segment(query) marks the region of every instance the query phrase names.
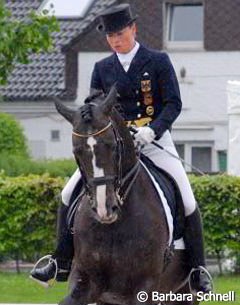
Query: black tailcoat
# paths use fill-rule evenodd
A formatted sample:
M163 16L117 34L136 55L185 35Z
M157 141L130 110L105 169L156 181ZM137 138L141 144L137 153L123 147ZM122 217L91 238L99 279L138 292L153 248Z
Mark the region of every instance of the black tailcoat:
M123 114L126 121L133 120L150 116L152 120L149 126L154 129L155 133L159 138L167 129L171 129L171 125L180 113L182 104L180 94L179 87L175 72L167 53L149 49L141 45L138 50L130 65L129 70L125 72L115 53L108 57L96 63L92 75L91 84L91 88L104 90L102 91L107 94L113 84L117 82L117 90L120 96L119 101L123 109ZM141 87L141 81L147 73L151 84L152 105L154 108L153 114L146 110L148 106L144 104L144 96Z

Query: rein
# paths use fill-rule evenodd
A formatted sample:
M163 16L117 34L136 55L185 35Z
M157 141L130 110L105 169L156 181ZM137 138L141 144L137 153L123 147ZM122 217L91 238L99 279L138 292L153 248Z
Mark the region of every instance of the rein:
M81 134L76 131L72 130L72 135L81 138L87 138L93 136L98 136L106 131L112 126L115 137L117 143L118 165L118 172L116 176L109 176L111 175L99 177L89 179L89 181L84 180L87 194L91 201L92 197L89 184L95 186L99 186L101 185L115 183L116 196L121 206L126 199L139 173L140 164L138 160L136 163L124 177L122 174L122 163L123 143L122 139L118 132L114 129L111 119L106 126L100 130L93 133L87 134ZM127 187L125 188L126 183L131 179L131 180Z

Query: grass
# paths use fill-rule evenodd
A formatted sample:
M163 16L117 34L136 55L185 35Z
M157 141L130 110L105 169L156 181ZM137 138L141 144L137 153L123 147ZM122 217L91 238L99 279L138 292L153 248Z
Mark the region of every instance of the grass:
M5 273L0 272L0 303L57 303L67 294L68 288L66 283L58 283L52 287L47 289L41 286L37 283L30 279L28 274L24 273L18 274L9 272Z
M229 305L240 305L240 275L236 276L232 276L234 275L230 276L226 276L218 277L214 278L214 292L224 294L222 293L227 293L230 291L235 291L236 299L234 302L227 302L229 301L221 302L215 302L213 301L203 302L200 304L209 305L216 305L220 304Z
M68 291L68 287L66 283L57 283L54 287L47 289L43 288L38 284L28 278L28 274L24 273L20 274L10 273L6 273L0 272L0 303L57 303L66 295ZM232 304L240 305L240 276L225 276L223 277L218 277L214 278L215 292L218 293L226 293L232 290L236 292L236 298L235 302L221 302L220 304L228 305L234 305ZM218 305L220 302L209 302L200 303L207 305Z

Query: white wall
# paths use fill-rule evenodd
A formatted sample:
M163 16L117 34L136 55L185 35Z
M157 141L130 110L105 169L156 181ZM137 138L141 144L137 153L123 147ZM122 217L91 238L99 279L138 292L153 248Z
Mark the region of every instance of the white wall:
M21 119L20 121L24 129L26 137L27 137L32 155L35 158L68 158L72 157L72 152L71 133L72 129L70 124L63 118L57 114L53 115L35 118L29 118ZM60 141L51 141L51 130L60 130Z
M227 117L227 105L226 84L229 79L240 79L240 52L173 52L169 54L174 66L180 82L183 104L185 109L178 121L178 123L189 123L198 121L203 122L219 122L226 121ZM183 82L180 78L180 69L185 66L186 72L186 78Z
M96 62L110 55L112 53L102 52L80 52L78 56L78 86L76 103L79 104L83 104L83 103L85 99L89 94L91 76L94 66L95 62Z
M24 130L24 132L29 144L29 148L31 155L35 158L68 158L72 157L72 147L71 138L72 126L59 114L57 112L53 102L12 102L10 103L0 103L0 111L12 114L19 120ZM60 136L60 141L51 141L51 130L59 130ZM67 102L67 105L72 108L75 104Z
M229 81L227 86L228 94L228 104L229 126L229 135L228 152L229 150L228 159L228 173L232 175L240 176L240 157L239 159L240 153L240 81Z

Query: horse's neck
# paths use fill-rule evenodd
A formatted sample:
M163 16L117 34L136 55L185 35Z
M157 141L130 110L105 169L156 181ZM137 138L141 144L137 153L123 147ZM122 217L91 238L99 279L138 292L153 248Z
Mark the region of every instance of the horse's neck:
M122 146L121 159L123 174L125 174L136 164L137 160L135 149L132 137L123 120L117 110L113 109L112 114L112 119L122 142Z

